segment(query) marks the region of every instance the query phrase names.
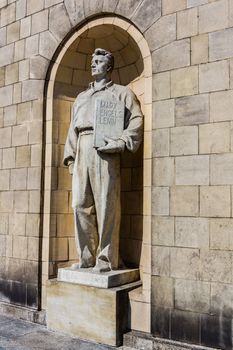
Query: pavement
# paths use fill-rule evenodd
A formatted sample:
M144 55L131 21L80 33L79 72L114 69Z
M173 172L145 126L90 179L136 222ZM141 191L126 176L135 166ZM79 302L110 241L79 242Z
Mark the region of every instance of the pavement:
M70 350L111 350L115 349L119 350L123 350L123 347L115 347L107 346L89 342L76 338L71 337L58 332L54 332L49 330L44 326L11 317L6 315L0 314L0 350Z

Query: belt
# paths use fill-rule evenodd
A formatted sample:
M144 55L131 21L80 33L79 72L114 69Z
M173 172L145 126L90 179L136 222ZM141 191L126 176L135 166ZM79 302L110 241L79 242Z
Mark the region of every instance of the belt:
M79 135L92 134L93 134L94 131L93 128L89 127L91 128L84 128L79 131Z

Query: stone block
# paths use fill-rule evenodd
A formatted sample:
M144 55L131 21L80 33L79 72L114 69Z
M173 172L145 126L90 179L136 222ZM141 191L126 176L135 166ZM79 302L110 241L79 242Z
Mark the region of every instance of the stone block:
M34 261L38 261L39 253L39 238L31 237L28 240L28 257L27 255L28 260Z
M172 217L160 217L152 216L152 245L159 245L170 246L174 245L174 218Z
M21 102L22 98L22 85L21 83L17 83L13 85L13 103L15 103L16 104Z
M219 60L231 57L233 56L233 49L231 44L230 44L233 33L233 28L230 28L215 32L209 34L209 52L210 60L212 61Z
M5 148L7 149L3 149L2 160L2 165L3 169L7 169L14 168L15 166L15 148Z
M22 101L24 102L39 99L41 99L43 95L44 83L44 81L40 80L27 80L29 81L24 81L22 84Z
M16 18L16 7L15 3L13 3L1 9L1 27L3 27L9 24L14 22Z
M153 52L152 57L152 65L153 73L155 73L174 69L189 66L190 64L190 43L189 39L182 39L184 40L175 41ZM182 52L182 55L180 55L180 52Z
M6 256L6 237L5 235L1 235L0 233L0 254L1 258ZM2 271L2 265L0 265L1 267L1 273Z
M153 186L170 186L174 185L174 158L165 157L163 158L154 158L153 161L153 170L152 174L153 178L152 184L153 182Z
M12 169L11 172L11 189L14 190L25 190L27 187L27 169L25 168L21 168L23 169Z
M145 0L136 10L133 15L132 20L133 24L134 22L138 28L140 28L141 32L143 32L147 29L156 21L161 17L161 0L155 0L152 2L149 0Z
M152 136L152 149L153 157L168 156L169 154L169 130L167 127L166 129L162 129L154 130Z
M151 255L152 261L152 275L165 276L169 276L170 274L170 247L154 246L152 248L152 257Z
M69 238L68 241L68 248L69 256L69 260L74 260L78 261L78 256L75 240L75 238Z
M6 45L6 27L4 27L0 29L0 48Z
M156 305L168 307L173 307L174 305L174 291L173 280L172 278L157 276L153 276L152 279L152 291L153 289L152 298L152 305Z
M19 236L14 236L13 239L13 257L19 259L27 259L27 237Z
M14 44L11 44L0 48L0 67L2 67L11 64L13 62L14 54Z
M26 216L25 214L21 214L17 213L13 215L12 215L11 219L9 222L9 234L15 236L13 235L20 236L25 236L25 228Z
M163 0L162 3L162 11L163 15L170 13L171 13L183 10L186 8L186 0L176 0L175 2L168 0Z
M12 106L5 107L4 110L4 126L16 125L14 124L16 124L16 105L10 105Z
M52 210L51 208L52 213L57 213L61 214L68 213L69 211L69 196L68 191L53 191L52 194Z
M32 15L32 22L31 33L32 35L48 30L48 10L45 10L38 12Z
M20 167L25 167L25 168L30 166L30 159L31 153L30 146L20 146L16 148L16 167L22 168Z
M84 13L84 9L83 2L80 0L65 0L64 3L66 7L66 9L69 15L70 20L73 26L74 26L81 22L85 17ZM45 5L46 7L46 2L52 1L56 1L55 0L46 0ZM109 6L109 0L107 3L108 3ZM59 1L60 2L62 2L63 1ZM114 9L115 11L115 6Z
M58 39L59 41L63 39L68 32L69 32L71 28L71 24L65 7L64 4L58 4L50 9L49 16L49 28L50 32L54 35L54 37Z
M170 255L171 263L171 277L178 278L197 280L199 279L200 275L200 256L199 251L198 249L182 248L171 248L171 257Z
M6 85L12 84L18 82L19 78L19 64L17 63L13 63L15 64L8 65L6 68L5 75L5 79Z
M59 44L59 40L58 42L53 35L48 31L40 33L39 50L40 55L50 60L53 55Z
M194 156L178 157L176 159L176 182L175 180L176 185L208 185L209 183L209 156L205 156L198 155Z
M233 91L229 89L229 91L218 92L210 94L210 120L215 122L220 121L222 121L233 120Z
M8 26L7 27L7 44L9 44L18 41L20 37L20 22L18 21L13 23Z
M1 67L0 70L0 87L3 87L5 84L5 67Z
M198 152L198 127L196 126L185 126L181 127L171 128L170 143L170 154L173 155L182 155L197 154Z
M22 18L26 17L26 0L18 0L16 3L16 20L22 19Z
M8 170L0 170L0 190L3 191L9 190L10 180L10 171Z
M5 192L0 192L0 212L3 213L11 213L13 209L13 192L9 191L3 191Z
M68 236L72 237L74 234L74 221L73 216L72 214L66 215L68 214L58 214L57 217L57 223L56 221L57 227L57 236L60 237L64 237Z
M26 191L14 191L14 208L16 212L21 213L27 213L28 211L29 199L28 201L29 193Z
M36 3L32 0L27 0L27 15L30 15L37 12L41 11L44 7L44 0L38 0Z
M20 39L23 39L29 37L31 34L31 16L24 18L20 21Z
M28 168L28 175L27 188L30 190L39 190L41 185L41 168L39 167L34 167L32 168Z
M175 282L175 307L181 310L187 310L191 311L204 313L208 313L210 309L210 283L205 282L177 279Z
M147 41L151 51L153 51L176 40L176 16L177 15L173 14L172 15L164 16L162 17L153 24L145 33L145 37ZM150 8L150 6L147 7Z
M210 166L211 172L210 176L211 184L214 185L222 185L233 184L233 163L232 165L233 158L233 154L229 153L228 154L224 154L214 155L211 156L211 168Z
M29 123L29 144L38 144L42 142L42 127L43 129L42 122L40 121L36 120Z
M27 214L26 217L26 236L33 237L39 237L40 227L40 215L38 214Z
M226 28L228 25L228 1L224 0L219 0L221 1L217 1L201 6L199 9L199 31L200 33L211 32L222 29Z
M152 128L154 129L170 127L174 126L174 101L175 100L171 99L169 100L159 101L153 103L153 113Z
M41 200L40 191L29 191L29 213L40 213L40 202Z
M175 108L175 122L177 126L201 124L202 123L207 123L209 120L209 99L208 95L198 95L194 96L186 97L176 99Z
M212 218L214 219L210 219L210 247L211 249L224 250L233 250L233 239L232 235L233 229L233 220L232 218L224 219L220 218L218 219Z
M220 153L229 152L230 150L230 123L215 123L211 124L205 125L200 125L199 128L199 147L200 153Z
M134 12L141 2L141 0L137 0L133 1L132 0L125 2L124 0L120 0L118 3L118 4L115 11L117 13L127 17L128 18L130 18ZM86 16L86 12L85 10L85 14Z
M21 81L28 80L29 78L29 63L30 63L29 59L25 59L27 60L23 60L19 62L19 80Z
M216 283L211 283L211 313L219 315L223 315L227 317L232 317L233 307L233 289L232 285L228 284Z
M232 270L231 266L232 262L232 252L222 251L216 251L214 250L210 251L206 249L202 250L201 251L201 261L200 259L201 273L200 278L204 281L210 281L227 283L231 283L232 281Z
M199 212L199 191L197 186L177 186L175 187L171 187L170 192L170 215L175 216L198 216Z
M165 187L157 187L152 189L152 215L156 215L163 216L169 215L169 188Z
M17 123L20 124L30 120L32 117L32 115L31 102L24 102L26 103L22 103L18 104L17 113Z
M208 61L209 51L209 42L208 35L206 34L201 34L203 35L198 35L191 38L191 61L192 65L209 62Z
M14 58L15 63L16 61L20 61L24 59L25 49L25 42L24 40L20 40L15 43Z
M29 58L33 56L38 54L39 50L39 35L37 34L32 36L31 36L27 38L26 37L25 53L25 57L28 58Z
M49 63L48 60L43 57L39 56L35 56L30 59L30 79L45 79Z
M170 74L169 72L165 72L163 73L153 74L152 79L152 97L153 101L166 99L170 98Z
M189 67L180 69L176 70L171 71L171 97L176 97L196 94L198 91L198 67Z
M6 127L8 128L1 128L0 131L0 148L6 148L11 146L11 127Z
M0 88L0 107L3 107L8 106L12 104L13 96L13 86L11 85L8 86Z
M198 27L198 19L197 8L194 8L186 10L177 13L177 38L180 39L187 37L191 37L192 36L197 35Z
M195 248L209 247L209 219L205 218L193 218L181 217L177 217L175 224L175 245L177 246Z
M201 93L228 89L229 87L229 65L227 61L218 61L220 62L216 62L204 64L200 66L199 73L199 89Z
M27 145L28 141L28 134L27 125L18 125L13 127L12 138L12 145L15 146Z
M200 215L206 217L230 217L231 213L231 205L230 186L204 186L200 188Z
M1 214L0 217L0 234L2 235L6 235L8 234L8 230L9 224L8 225L9 220L8 218L8 214Z
M50 252L51 260L54 261L67 261L68 259L68 239L66 238L51 238L50 248Z
M205 4L209 3L208 2L208 0L187 0L187 7L189 8L202 5Z

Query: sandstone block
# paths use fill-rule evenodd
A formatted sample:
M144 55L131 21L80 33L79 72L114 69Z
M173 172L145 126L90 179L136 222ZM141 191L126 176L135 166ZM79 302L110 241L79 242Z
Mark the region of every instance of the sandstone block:
M27 15L30 15L34 13L38 12L42 10L44 6L44 0L38 0L36 3L32 0L28 0L27 3Z
M175 282L175 304L176 308L183 310L187 310L197 312L209 312L210 308L210 283L198 281L184 280L177 279Z
M15 146L27 145L28 141L28 134L27 125L18 125L13 127L12 138L12 145Z
M6 127L8 128L1 128L0 131L0 148L6 148L11 146L11 127Z
M204 186L200 188L200 215L206 217L229 217L231 214L231 205L230 190L230 186Z
M31 34L31 16L24 18L20 21L20 39L23 39L29 37Z
M176 70L171 71L171 97L176 97L196 94L198 91L198 67L187 67L189 68L184 68Z
M174 159L169 157L164 157L166 158L154 158L153 161L153 186L170 186L174 185Z
M15 3L13 3L1 9L1 27L3 27L15 21L16 17L16 7Z
M211 156L211 173L210 177L212 186L213 185L220 185L233 184L233 163L232 165L233 158L233 154L229 153L228 154L224 154L214 155Z
M32 191L28 191L29 193L29 207L28 212L31 213L40 213L40 203L41 199L40 198L41 196L40 191L36 190Z
M1 235L0 233L0 255L1 257L5 257L6 255L6 237L5 235ZM2 267L1 265L1 269L2 271Z
M28 201L29 196L29 192L27 191L14 191L14 208L16 212L21 213L27 213L28 211L28 205L29 199Z
M233 306L232 302L233 289L232 285L228 284L216 283L212 283L211 286L211 312L215 314L227 316L225 317L230 317L232 316Z
M194 8L186 10L177 13L177 38L180 39L187 37L191 37L192 36L197 35L198 27L198 25L197 8Z
M208 0L187 0L187 6L188 8L202 5L208 3Z
M19 80L21 81L28 80L29 78L29 59L25 59L27 60L23 60L19 62Z
M31 34L33 35L44 31L48 29L48 10L43 10L45 11L41 11L32 15L32 23Z
M165 187L157 187L152 189L152 215L157 215L164 216L169 215L169 188Z
M165 276L169 276L170 274L170 249L169 247L153 246L152 249L152 275Z
M36 120L29 123L29 144L37 144L42 142L42 122L37 120Z
M10 171L8 170L0 170L0 190L3 191L9 190L10 180Z
M8 126L16 124L16 105L10 105L12 106L5 107L4 110L4 126Z
M152 304L155 305L163 306L168 307L173 307L174 301L174 291L173 280L172 278L156 276L152 276L152 291L153 289L152 298Z
M5 81L7 85L12 84L18 82L19 78L19 64L17 63L13 63L15 64L8 65L6 68Z
M39 233L40 219L40 215L38 214L27 214L26 219L26 236L35 237L39 237Z
M63 2L63 0L45 0L45 8L47 8L55 5L59 3Z
M13 103L15 103L16 104L21 102L22 98L22 85L21 83L17 83L13 85Z
M199 32L201 33L210 32L226 28L228 25L228 1L224 0L219 0L221 1L216 1L205 5L200 7L199 10Z
M25 231L26 215L24 214L14 213L16 214L13 214L10 221L9 222L9 233L10 235L25 236Z
M20 22L18 21L13 23L8 26L7 27L7 44L9 44L18 41L20 37Z
M230 28L215 32L209 34L209 51L210 59L211 61L218 60L231 57L233 56L233 48L231 44L230 44L233 33L233 28Z
M43 95L44 81L40 80L26 80L28 81L23 81L22 86L22 101L24 102L39 99L41 99Z
M50 60L54 53L59 43L52 34L48 31L40 33L39 50L40 55Z
M176 2L175 2L168 0L163 0L162 3L162 11L163 15L170 13L176 12L182 10L186 8L186 0L176 0Z
M209 156L204 156L196 155L198 156L194 156L178 157L176 159L176 185L208 185L209 183Z
M22 19L22 18L26 17L26 0L18 0L16 3L16 20Z
M170 145L170 154L173 155L180 155L197 154L198 152L198 127L196 126L186 126L182 127L171 128Z
M175 100L172 99L168 100L160 101L153 103L153 114L152 127L153 129L170 127L174 126L174 101Z
M11 191L3 191L5 192L0 192L0 212L5 213L11 213L11 212L13 209L13 192Z
M176 41L165 46L153 52L152 57L152 64L153 72L155 73L182 67L189 66L190 64L190 43L189 39L184 39L182 40ZM180 52L182 52L182 55L180 55Z
M14 190L25 190L27 187L27 169L25 168L21 168L23 169L12 169L11 172L11 189Z
M231 252L221 251L210 251L206 249L205 250L201 250L201 276L200 276L203 281L211 281L227 283L231 283L232 281L231 257L232 253Z
M164 16L162 17L151 26L145 33L145 37L147 41L151 51L153 51L176 40L176 16L177 15L173 14L172 15Z
M14 236L13 239L13 256L14 258L23 259L27 259L27 237L19 236Z
M30 237L28 240L28 252L27 259L30 260L34 261L38 261L39 253L39 238Z
M31 102L24 102L26 103L22 103L18 104L17 113L17 122L18 124L23 123L31 119L32 117Z
M203 218L189 218L177 217L175 224L175 245L177 246L195 248L209 247L209 219Z
M232 250L233 248L233 239L232 235L233 225L233 220L232 218L224 219L216 219L214 218L210 220L210 247L211 249L224 250Z
M153 101L166 99L170 98L170 74L169 72L165 72L163 73L153 74L152 79L153 79L152 90L152 97Z
M213 123L215 124L201 125L200 124L199 131L199 141L200 153L218 153L229 152L230 150L230 127L229 123Z
M61 214L68 213L69 211L69 195L68 191L53 191L52 194L52 213L57 213Z
M172 217L162 217L152 216L152 245L159 245L170 246L174 245L174 218Z
M215 122L216 121L222 121L233 120L233 91L231 90L229 91L218 92L216 93L210 94L210 120Z
M13 62L14 54L14 44L11 44L0 48L0 67L2 67L11 64Z
M2 165L3 169L7 169L14 168L15 166L15 148L5 148L7 149L3 149L2 161Z
M50 249L51 259L53 261L64 261L68 260L68 239L66 238L51 238L51 251Z
M84 14L84 10L83 3L81 0L65 0L64 3L65 6L69 15L70 20L73 26L77 25L79 23L85 18ZM46 0L45 5L46 7L46 2L49 2L54 1L56 0ZM109 7L109 0L108 2L107 1ZM59 1L60 2L62 2L63 1ZM115 11L115 6L114 9Z
M134 23L140 28L141 32L143 32L147 29L156 21L161 17L161 1L159 0L155 0L152 2L149 0L145 0L136 10L134 14L133 13L132 22Z
M6 27L4 27L0 29L0 47L2 47L6 45Z
M35 167L31 168L28 168L28 175L27 188L30 190L38 190L40 189L41 181L41 168L39 167Z
M166 156L170 155L169 154L169 130L168 128L166 129L162 129L154 130L153 132L152 139L152 149L153 157Z
M199 89L201 93L203 92L207 92L220 90L224 90L229 88L229 65L227 61L218 61L220 62L215 62L201 65L199 71Z
M177 186L175 187L171 187L170 192L170 215L175 216L197 216L199 212L199 194L198 187L192 186Z
M62 4L58 4L50 9L49 18L49 29L50 31L54 36L56 38L61 41L70 30L71 29L71 25L69 19L65 6Z
M25 45L25 41L23 40L19 40L21 41L18 41L15 43L14 58L15 63L16 61L20 61L24 59Z
M8 214L1 214L0 217L0 232L2 235L6 235L8 234L8 230L9 224Z
M1 67L0 70L0 87L3 87L5 84L5 67Z
M201 34L203 35L198 35L193 37L191 40L191 62L193 65L197 64L204 63L208 62L209 48L209 42L208 35L206 34Z
M199 279L200 273L200 258L199 251L198 249L182 248L171 248L171 257L170 255L171 263L171 277L188 279L197 280Z
M16 167L29 167L30 165L30 157L31 153L30 150L30 146L21 146L16 148Z
M49 64L48 60L43 57L39 56L35 56L30 59L30 79L45 79L46 73L47 73L48 65Z
M132 0L128 1L120 0L118 3L116 10L115 9L116 13L117 13L127 17L130 18L136 9L139 4L140 4L141 0L137 0L133 1ZM85 10L85 16L87 12Z
M37 34L32 36L31 36L27 38L26 37L25 53L25 57L28 58L32 57L33 56L38 54L39 48L39 35Z

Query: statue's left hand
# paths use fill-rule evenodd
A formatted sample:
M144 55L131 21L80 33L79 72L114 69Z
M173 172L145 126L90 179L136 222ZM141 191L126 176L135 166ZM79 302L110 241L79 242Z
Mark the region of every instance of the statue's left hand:
M108 143L104 146L98 148L98 151L105 153L122 153L124 151L125 147L125 142L123 140L119 139L115 140L105 136L104 139L105 143L106 142Z

